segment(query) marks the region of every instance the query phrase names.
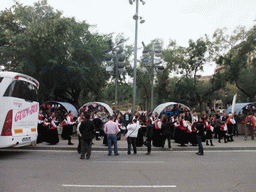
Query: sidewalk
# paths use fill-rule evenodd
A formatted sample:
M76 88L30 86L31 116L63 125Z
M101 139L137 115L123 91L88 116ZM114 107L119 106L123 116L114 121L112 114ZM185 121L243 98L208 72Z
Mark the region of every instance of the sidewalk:
M222 143L218 143L218 139L213 139L213 142L214 146L206 146L205 142L203 142L203 146L205 151L210 150L256 150L256 140L252 140L249 136L245 142L244 137L243 135L238 135L240 136L234 136L235 141L226 143L224 143L222 138ZM66 140L62 140L60 137L60 141L58 144L54 145L49 145L49 144L45 142L38 144L35 146L31 146L23 147L24 149L39 150L72 150L76 151L77 150L78 140L77 136L72 137L72 143L74 143L74 145L67 145L68 141ZM183 147L176 143L172 140L172 147L173 151L197 151L199 147L195 146L191 146L191 144L189 144ZM103 145L103 139L99 140L93 140L92 150L95 151L107 151L107 146ZM121 151L127 151L127 141L125 140L123 134L122 137L120 141L118 141L118 150ZM145 146L141 146L143 147L137 147L138 152L139 151L147 151L147 147ZM153 147L152 145L152 151L162 151L162 147ZM167 143L166 141L165 148L167 148Z

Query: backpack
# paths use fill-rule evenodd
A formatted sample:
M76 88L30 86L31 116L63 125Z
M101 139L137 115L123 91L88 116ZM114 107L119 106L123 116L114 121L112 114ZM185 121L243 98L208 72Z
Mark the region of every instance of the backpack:
M252 119L251 121L252 117L250 118L248 117L246 125L249 127L252 127L253 126L252 121Z

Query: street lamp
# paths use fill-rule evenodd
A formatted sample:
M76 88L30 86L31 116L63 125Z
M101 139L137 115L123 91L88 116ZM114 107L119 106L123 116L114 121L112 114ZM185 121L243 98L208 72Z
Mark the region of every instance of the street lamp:
M134 21L135 19L135 39L134 56L134 74L133 85L134 89L133 94L133 106L132 113L136 112L135 111L136 101L136 75L137 59L137 44L138 28L138 22L139 18L141 20L140 22L141 24L145 22L146 21L141 18L143 17L139 17L138 14L138 10L139 0L129 0L129 2L132 6L133 2L136 2L136 12L134 16L133 17ZM145 2L142 0L140 0L144 6Z
M162 72L164 69L163 65L161 65L162 61L161 62L162 53L161 49L161 45L159 41L155 42L153 47L151 50L147 47L145 45L143 41L142 43L144 48L143 50L142 57L143 55L142 63L146 66L150 66L151 64L151 111L153 111L153 89L154 73L154 69L159 72Z
M106 50L105 57L106 63L107 61L108 66L106 66L106 71L114 76L115 76L115 109L114 111L116 115L117 109L117 79L120 73L124 73L126 72L125 65L125 60L126 54L124 50L124 45L122 41L121 41L114 47L112 44L111 39L109 42L109 49ZM115 68L115 73L114 71Z

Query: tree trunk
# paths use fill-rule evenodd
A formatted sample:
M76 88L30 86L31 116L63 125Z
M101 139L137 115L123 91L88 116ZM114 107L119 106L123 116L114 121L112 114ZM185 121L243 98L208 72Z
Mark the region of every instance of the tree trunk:
M200 108L200 112L202 115L203 109L203 102L200 98L199 102Z

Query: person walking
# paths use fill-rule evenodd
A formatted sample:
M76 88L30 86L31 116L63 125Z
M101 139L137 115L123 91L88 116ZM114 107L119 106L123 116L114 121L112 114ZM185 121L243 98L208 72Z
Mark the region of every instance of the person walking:
M94 136L95 128L94 122L90 121L90 114L86 114L85 116L85 120L81 122L80 126L79 127L79 131L81 135L81 155L80 159L84 159L86 153L86 159L90 159L91 153L92 140Z
M195 126L197 130L197 139L199 150L196 154L199 155L204 155L202 142L202 138L204 134L204 122L202 118L201 119L200 117L199 122L196 123Z
M110 157L112 154L112 149L111 147L113 141L114 144L114 151L115 155L119 155L118 151L117 142L117 134L119 133L120 129L118 127L117 123L114 122L114 116L111 116L108 122L105 124L104 131L107 136L108 150L109 153L108 154Z
M150 155L151 151L151 143L153 139L154 125L152 124L152 120L149 118L147 122L146 135L147 151L146 155Z
M248 113L250 114L246 117L245 122L246 129L245 133L245 137L244 140L248 140L247 139L249 133L251 135L251 139L254 140L254 136L255 124L255 120L253 116L252 117L252 113Z
M127 131L128 131L126 135L127 142L128 144L128 151L127 155L130 156L131 154L131 144L133 147L134 152L135 156L137 154L136 143L136 139L138 135L138 131L140 128L139 122L135 119L134 119L132 124L129 124L127 127Z
M162 123L162 127L161 129L162 133L161 131L162 137L162 149L164 149L166 138L168 142L168 146L169 150L172 150L171 145L171 136L172 132L171 131L171 123L172 122L168 121L167 117L164 117Z

